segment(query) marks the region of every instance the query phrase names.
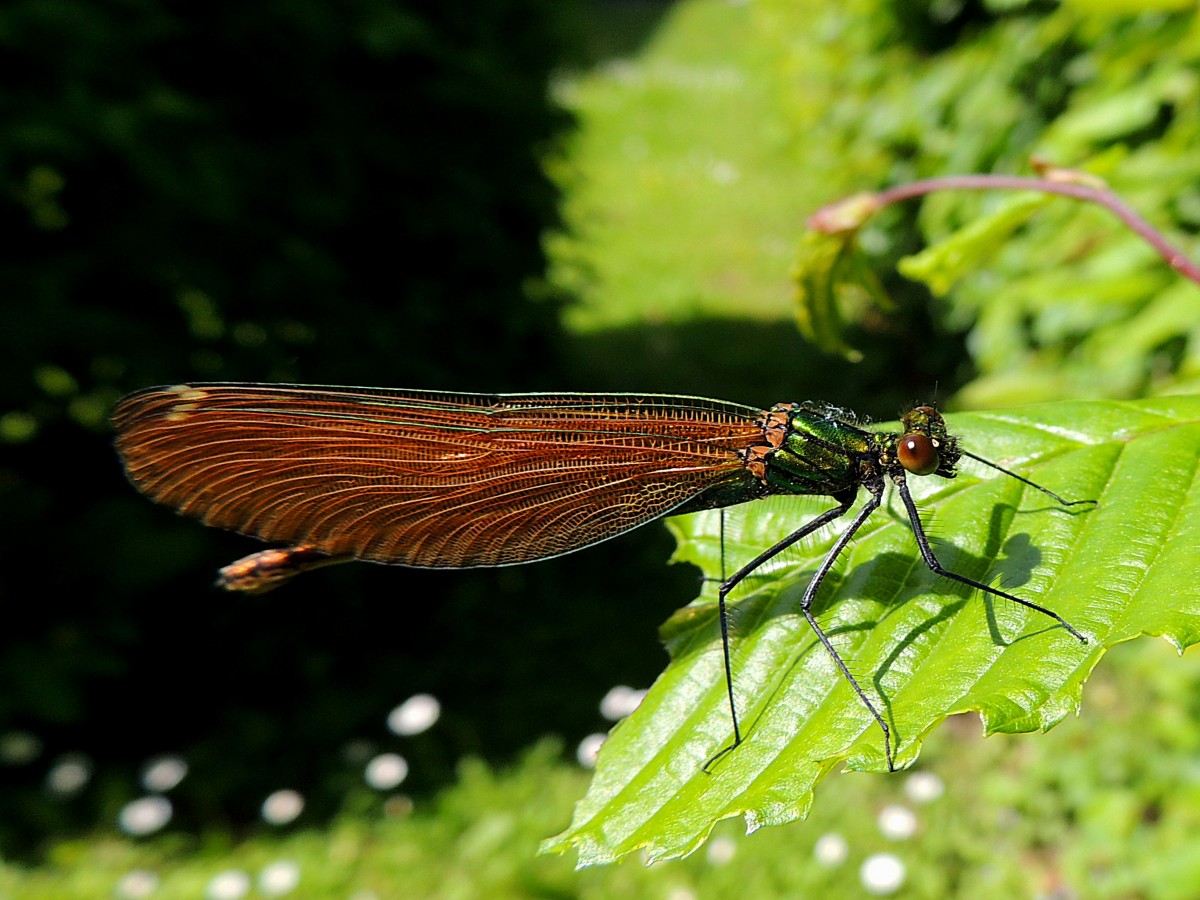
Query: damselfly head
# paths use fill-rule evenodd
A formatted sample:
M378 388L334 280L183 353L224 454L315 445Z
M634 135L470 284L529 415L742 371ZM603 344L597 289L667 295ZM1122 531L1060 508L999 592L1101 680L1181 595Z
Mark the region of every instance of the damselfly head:
M956 438L947 433L945 422L937 410L928 406L918 406L906 413L902 420L903 429L896 446L896 457L905 470L912 474L922 476L934 474L947 478L956 477L956 466L961 456Z

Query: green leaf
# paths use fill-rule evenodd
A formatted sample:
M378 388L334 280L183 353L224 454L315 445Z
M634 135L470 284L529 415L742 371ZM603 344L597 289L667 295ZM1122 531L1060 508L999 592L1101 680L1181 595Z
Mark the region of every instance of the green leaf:
M982 267L1005 246L1005 242L1041 208L1054 198L1050 195L1027 192L1009 198L993 212L974 220L937 243L899 261L896 268L907 278L925 283L933 294L940 296L945 294L965 275Z
M1071 498L1095 498L1099 505L1065 507L1014 479L965 459L957 480L910 479L938 557L950 570L998 585L1058 612L1088 637L1085 647L1045 616L935 577L921 562L901 506L895 497L869 520L819 594L813 611L890 725L898 768L913 762L926 735L950 714L978 710L989 733L1046 730L1079 707L1083 684L1109 646L1143 635L1164 635L1180 649L1200 639L1200 397L1176 397L1124 403L1076 402L947 417L965 447ZM640 848L651 861L684 855L698 848L718 820L741 814L750 830L805 817L817 783L837 765L874 772L886 771L881 731L820 646L797 607L800 595L838 530L836 522L735 603L733 648L735 689L746 741L704 773L704 764L731 741L713 585L663 627L672 660L637 711L613 730L600 753L595 777L568 830L545 843L543 850L578 849L580 866L610 862ZM814 497L747 504L744 518L727 517L726 558L736 566L833 503ZM698 564L709 578L720 577L719 512L708 511L670 521L681 543L676 558Z

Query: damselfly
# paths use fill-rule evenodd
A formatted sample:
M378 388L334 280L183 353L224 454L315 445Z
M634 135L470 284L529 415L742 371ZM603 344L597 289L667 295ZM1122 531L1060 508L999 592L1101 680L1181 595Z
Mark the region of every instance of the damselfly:
M811 609L821 584L856 532L880 506L887 482L896 485L925 564L936 574L1027 607L1053 620L1084 644L1086 638L1055 611L943 568L932 550L907 483L909 475L953 478L964 455L1015 478L1066 505L1093 501L1072 501L961 448L936 409L919 405L904 415L900 432L872 431L846 410L814 403L782 403L765 410L721 401L675 395L523 394L491 395L291 385L204 383L144 389L121 399L114 412L116 444L131 482L146 495L204 523L287 545L253 554L222 569L219 583L227 589L258 594L312 568L353 559L426 568L505 566L568 554L669 515L723 507L781 494L830 496L837 503L725 577L718 590L719 618L733 740L720 756L744 740L734 697L727 598L732 589L786 548L849 512L862 488L867 499L818 566L799 604L816 636L883 731L889 769L893 764L889 726L833 646Z

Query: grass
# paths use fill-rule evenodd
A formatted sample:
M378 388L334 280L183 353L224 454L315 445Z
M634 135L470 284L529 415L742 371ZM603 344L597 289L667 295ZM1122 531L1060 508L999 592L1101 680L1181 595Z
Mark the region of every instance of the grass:
M564 211L568 231L551 238L552 279L580 299L568 315L569 326L588 333L635 323L680 323L715 314L762 321L791 318L788 275L803 215L869 175L843 156L809 154L803 134L827 113L835 80L826 75L837 62L837 50L815 39L807 42L800 71L789 63L788 34L750 4L702 0L674 5L640 52L558 80L555 94L582 122L566 156L550 167L567 192ZM855 11L831 6L811 10L811 28L835 33ZM799 85L805 99L799 109L789 88Z
M873 854L891 853L903 863L908 897L967 895L979 898L1043 895L1066 889L1091 897L1190 896L1200 873L1200 738L1193 721L1200 682L1200 652L1179 657L1164 641L1137 641L1115 649L1090 686L1085 712L1043 736L982 737L976 717L958 716L934 734L914 769L893 776L842 774L825 781L808 822L744 836L740 821L724 822L706 847L687 860L646 868L634 862L575 872L571 858L536 856L539 841L565 825L588 776L575 765L564 762L554 741L541 742L510 770L497 771L473 760L463 761L457 786L435 797L408 802L358 793L347 797L346 811L329 825L275 833L263 830L242 841L220 831L194 836L171 833L136 841L105 830L54 847L45 864L33 870L10 863L0 864L0 895L10 899L132 897L130 872L149 872L157 887L147 896L180 898L214 896L212 885L221 873L242 872L254 887L248 896L272 896L260 883L264 870L281 862L293 862L300 875L295 897L664 897L861 894L860 868ZM916 829L907 837L882 834L881 820L905 821L896 806L913 813ZM828 853L831 834L844 840L845 859L819 862L815 852L819 841ZM943 795L919 801L914 796L932 774L944 788Z

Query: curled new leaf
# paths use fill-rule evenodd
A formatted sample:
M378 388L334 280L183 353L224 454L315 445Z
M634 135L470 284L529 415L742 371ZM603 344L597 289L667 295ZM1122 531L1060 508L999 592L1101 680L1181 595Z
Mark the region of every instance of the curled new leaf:
M853 230L814 230L806 231L802 237L792 275L796 293L795 313L798 326L805 337L825 352L840 354L853 361L861 360L861 354L844 341L844 322L846 318L858 318L862 309L873 303L877 308L890 309L892 304L858 247Z
M1015 231L1026 223L1035 212L1053 199L1050 195L1027 193L1014 196L993 212L976 219L944 239L913 255L903 258L898 264L898 269L905 277L925 283L935 295L944 295L963 276L980 268L1000 250Z

